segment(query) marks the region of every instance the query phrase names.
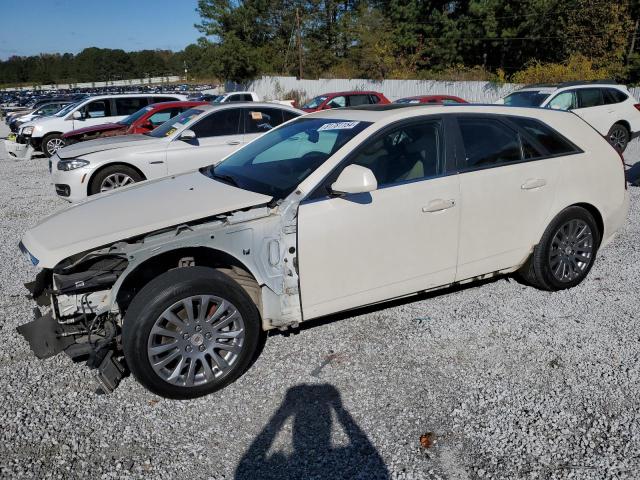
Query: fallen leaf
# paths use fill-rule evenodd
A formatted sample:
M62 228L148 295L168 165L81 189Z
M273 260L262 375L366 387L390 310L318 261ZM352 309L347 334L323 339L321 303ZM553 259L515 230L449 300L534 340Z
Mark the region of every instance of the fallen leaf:
M434 445L435 441L435 434L432 432L428 432L420 436L420 444L422 448L427 449L431 448Z

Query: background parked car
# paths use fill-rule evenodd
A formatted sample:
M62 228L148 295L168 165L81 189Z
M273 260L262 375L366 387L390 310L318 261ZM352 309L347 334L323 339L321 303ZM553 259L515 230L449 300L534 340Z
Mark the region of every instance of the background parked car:
M581 117L600 133L607 138L612 145L621 152L625 150L630 140L640 133L640 105L624 85L620 85L610 81L584 81L582 82L568 82L557 84L544 84L527 86L508 95L497 102L513 106L540 107L561 110L570 110Z
M83 200L89 195L107 191L141 181L176 174L216 163L245 144L284 122L301 115L303 112L284 105L265 103L234 103L203 105L189 109L145 135L130 135L92 140L72 145L59 150L51 159L51 172L56 191L59 196L70 201Z
M36 150L41 150L48 158L53 154L65 144L61 138L64 133L88 126L101 124L107 121L118 121L152 103L168 101L185 101L187 96L178 94L126 94L124 95L111 95L90 97L68 107L50 117L37 119L22 126L19 131L18 142L30 144Z
M259 102L260 98L257 93L248 91L242 91L238 92L232 92L226 93L219 95L211 101L214 103L243 102Z
M313 112L326 109L373 104L387 104L391 102L381 93L372 91L350 91L346 92L337 92L320 95L314 98L300 108L306 112Z
M20 116L12 116L9 125L11 132L17 133L20 126L39 117L46 117L54 114L74 102L68 101L58 101L47 103L30 112Z
M70 145L79 142L98 138L130 134L142 134L147 133L174 117L185 111L193 107L207 104L207 102L199 101L186 101L182 102L165 102L152 104L143 108L123 119L117 122L100 124L79 129L68 132L61 136L65 145Z
M393 103L402 104L453 104L468 103L467 101L459 97L450 95L420 95L418 96L414 96L402 98L394 101Z

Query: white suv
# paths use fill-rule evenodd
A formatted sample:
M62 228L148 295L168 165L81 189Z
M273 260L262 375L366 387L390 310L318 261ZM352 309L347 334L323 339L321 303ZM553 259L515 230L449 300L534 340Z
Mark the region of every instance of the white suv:
M106 95L90 97L68 106L50 117L42 117L21 125L17 141L23 144L29 144L35 151L40 151L49 157L65 144L61 137L64 133L74 130L103 123L116 122L152 103L168 101L183 101L187 99L186 95L174 94L134 94Z
M640 133L640 106L625 86L608 81L593 81L591 82L569 82L557 84L549 84L531 85L518 90L497 101L506 105L525 107L540 107L561 110L570 110L585 120L601 134L606 137L613 146L621 152L625 150L630 140Z

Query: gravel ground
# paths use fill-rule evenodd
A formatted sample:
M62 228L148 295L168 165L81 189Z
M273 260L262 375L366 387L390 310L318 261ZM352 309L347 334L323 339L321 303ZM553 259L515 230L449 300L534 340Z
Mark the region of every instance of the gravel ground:
M54 196L43 157L28 162L9 159L0 145L1 288L0 293L0 478L129 478L178 478L245 479L279 478L314 479L351 478L369 479L566 478L637 478L640 467L640 269L640 188L630 187L632 206L627 226L599 258L587 280L577 288L559 293L540 292L509 278L389 304L331 321L315 322L295 335L271 335L257 363L238 381L218 394L192 401L169 401L148 393L129 376L111 396L95 396L92 372L62 355L38 362L14 328L30 319L32 304L24 297L23 282L31 280L36 270L27 265L15 247L24 231L48 213L66 206ZM640 145L630 145L626 160L638 172Z

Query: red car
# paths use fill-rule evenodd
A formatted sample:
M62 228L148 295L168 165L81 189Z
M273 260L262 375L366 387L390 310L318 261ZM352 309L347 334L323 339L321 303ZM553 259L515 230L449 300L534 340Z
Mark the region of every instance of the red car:
M141 109L118 122L101 124L78 129L65 133L62 138L66 145L96 138L130 134L137 134L150 132L158 126L179 114L195 106L204 105L209 103L201 101L176 101L174 102L165 102L152 104Z
M396 100L394 103L399 104L428 104L432 103L437 104L453 104L468 103L467 101L461 98L455 96L447 95L423 95L419 96L407 97Z
M349 107L374 104L389 104L390 102L382 93L371 91L349 91L347 92L338 92L319 95L308 102L300 108L306 112L313 112L327 109L345 107Z

